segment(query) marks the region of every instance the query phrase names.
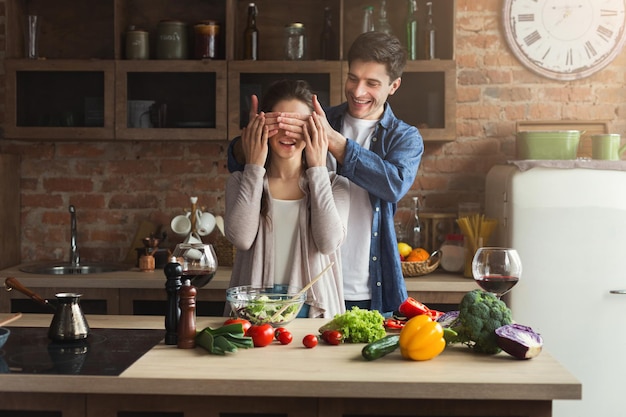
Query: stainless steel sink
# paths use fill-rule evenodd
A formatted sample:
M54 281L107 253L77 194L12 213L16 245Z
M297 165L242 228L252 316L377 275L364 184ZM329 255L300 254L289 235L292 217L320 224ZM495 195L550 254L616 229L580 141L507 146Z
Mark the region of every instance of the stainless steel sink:
M39 264L26 265L19 268L22 272L35 274L56 275L94 274L127 270L130 268L122 264L99 263L73 265L68 263L37 263Z

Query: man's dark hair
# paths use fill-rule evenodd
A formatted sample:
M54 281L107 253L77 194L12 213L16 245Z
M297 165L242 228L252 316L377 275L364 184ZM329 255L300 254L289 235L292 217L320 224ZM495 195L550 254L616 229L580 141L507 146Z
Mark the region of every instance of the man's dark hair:
M376 62L385 65L388 74L392 82L401 77L407 60L407 53L397 37L381 32L373 32L364 32L356 38L349 50L348 55L348 60L349 64L356 60L361 60L365 62Z

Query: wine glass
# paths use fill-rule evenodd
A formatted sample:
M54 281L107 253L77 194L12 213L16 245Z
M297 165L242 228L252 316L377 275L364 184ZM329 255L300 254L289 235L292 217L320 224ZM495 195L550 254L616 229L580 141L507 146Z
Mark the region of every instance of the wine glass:
M175 249L173 255L181 265L183 270L181 281L190 280L191 285L200 288L208 284L213 278L216 272L218 264L216 255L212 244L196 243L179 243Z
M477 250L472 262L472 271L474 279L479 286L484 290L493 293L499 298L513 288L518 282L521 276L522 270L522 266L520 258L516 250L511 248L497 247L482 247Z

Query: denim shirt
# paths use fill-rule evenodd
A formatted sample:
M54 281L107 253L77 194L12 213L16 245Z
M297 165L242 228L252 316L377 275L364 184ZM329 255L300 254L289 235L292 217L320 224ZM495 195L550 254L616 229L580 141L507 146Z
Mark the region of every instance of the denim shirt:
M373 212L373 216L369 266L371 295L371 309L378 310L382 313L394 311L407 297L406 285L402 273L394 226L394 217L397 207L397 203L413 185L424 149L423 140L417 128L406 123L395 117L390 105L386 103L383 115L375 129L369 149L365 149L348 137L346 151L343 165L337 165L337 173L368 191ZM326 110L326 116L331 126L337 131L341 132L344 115L347 111L347 102Z
M407 297L406 287L402 273L394 226L394 217L397 207L397 203L408 191L414 182L424 149L423 140L417 128L397 119L391 109L390 105L386 102L384 112L376 127L371 142L370 149L365 149L348 137L344 165L338 164L337 173L345 177L369 192L373 213L373 217L369 267L371 294L371 309L384 313L395 311ZM330 124L336 131L341 132L343 117L347 110L347 103L326 109L326 115ZM230 172L243 170L244 166L235 160L232 149L238 137L229 144L228 155L228 168Z

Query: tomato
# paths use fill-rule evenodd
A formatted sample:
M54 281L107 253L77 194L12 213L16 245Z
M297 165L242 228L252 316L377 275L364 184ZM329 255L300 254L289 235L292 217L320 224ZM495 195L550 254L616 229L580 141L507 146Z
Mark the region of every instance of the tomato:
M322 333L322 339L327 343L331 345L338 345L343 342L343 337L342 333L336 330L327 330Z
M279 327L275 329L274 333L274 337L278 340L279 340L279 336L281 332L287 331L287 329L283 327Z
M246 334L248 330L251 326L251 324L248 320L242 319L230 318L232 319L228 319L223 323L224 325L235 324L239 323L242 324L244 334Z
M308 348L314 348L318 343L318 337L313 334L309 334L304 337L302 342L305 347Z
M255 347L263 347L269 345L273 341L274 337L274 329L270 324L266 323L267 324L256 325L252 325L248 331L246 335L253 339L253 343Z
M292 335L289 331L284 329L283 331L279 332L277 338L281 345L287 345L291 343L293 339Z

